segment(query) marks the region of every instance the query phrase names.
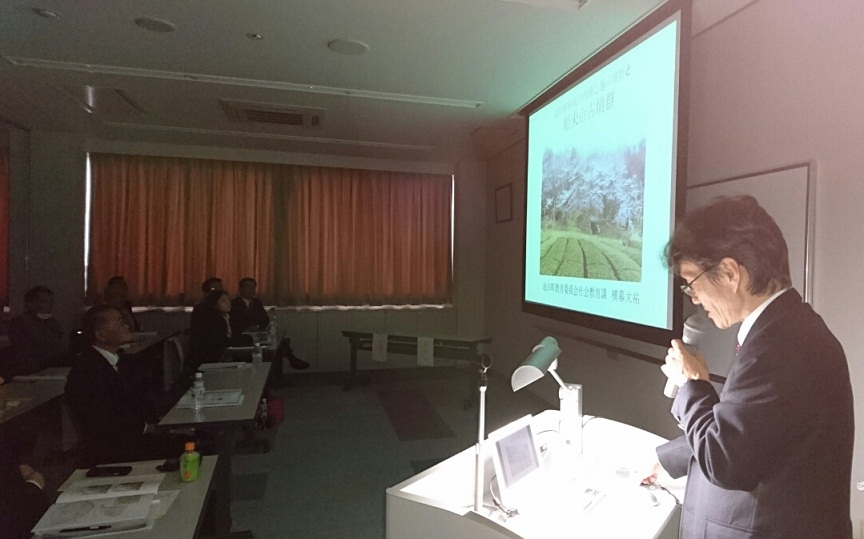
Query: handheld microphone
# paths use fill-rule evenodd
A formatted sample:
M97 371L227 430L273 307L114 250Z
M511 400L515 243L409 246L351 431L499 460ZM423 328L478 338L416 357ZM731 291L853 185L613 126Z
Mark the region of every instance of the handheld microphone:
M688 351L692 354L698 353L698 343L707 328L707 318L702 310L688 317L684 324L682 336L682 341ZM669 398L675 398L678 392L679 387L671 379L667 379L664 389L664 395Z

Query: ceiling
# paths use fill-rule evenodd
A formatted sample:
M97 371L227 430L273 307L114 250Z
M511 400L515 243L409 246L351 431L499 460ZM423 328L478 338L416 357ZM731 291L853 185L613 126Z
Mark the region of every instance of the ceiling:
M656 7L663 0L589 0L579 9L580 0L245 0L4 0L0 5L0 117L25 129L81 133L95 139L143 141L444 163L482 155L522 131L515 112L600 47ZM233 121L226 116L222 99L312 110L306 121L317 116L319 124L311 126ZM327 47L335 39L358 41L369 47L363 55L340 54ZM157 33L135 24L142 16L170 22L174 31Z

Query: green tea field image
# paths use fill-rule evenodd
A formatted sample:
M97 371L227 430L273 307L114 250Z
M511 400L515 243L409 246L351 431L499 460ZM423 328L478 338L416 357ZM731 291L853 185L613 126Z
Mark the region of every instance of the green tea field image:
M542 275L575 277L593 279L637 282L641 280L645 160L645 139L636 144L613 151L582 156L576 149L561 153L548 152L544 155L541 218L540 271Z

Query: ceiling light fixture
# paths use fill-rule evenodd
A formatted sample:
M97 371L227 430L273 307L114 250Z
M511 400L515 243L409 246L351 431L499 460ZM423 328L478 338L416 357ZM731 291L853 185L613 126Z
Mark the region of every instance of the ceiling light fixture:
M254 33L250 32L245 35L250 39L255 40L262 40L264 36L262 34L258 33Z
M167 33L175 31L177 26L168 21L145 16L137 18L134 21L136 25L148 31L160 33Z
M62 15L58 12L47 8L37 7L32 9L33 12L39 16L46 19L60 19Z
M363 54L369 50L369 45L356 40L335 39L327 42L327 47L331 50L340 54L349 55L359 55Z

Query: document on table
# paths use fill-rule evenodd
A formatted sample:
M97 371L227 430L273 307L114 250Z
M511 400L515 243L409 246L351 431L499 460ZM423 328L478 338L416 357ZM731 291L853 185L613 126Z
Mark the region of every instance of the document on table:
M386 362L387 358L387 334L379 334L373 334L372 345L372 360L380 362Z
M418 365L427 366L434 366L434 338L428 337L417 337L417 361Z
M165 474L150 474L148 475L130 475L119 477L105 477L87 478L76 481L58 496L57 503L108 498L123 496L156 494Z
M152 528L153 521L158 510L158 502L154 502L154 494L147 494L56 503L49 508L33 529L34 533L50 537L78 537Z
M241 405L244 401L244 397L241 389L228 389L224 390L205 390L204 399L202 407L207 408L213 407L232 406ZM177 403L176 408L180 409L185 408L192 408L194 404L191 394L187 393Z

